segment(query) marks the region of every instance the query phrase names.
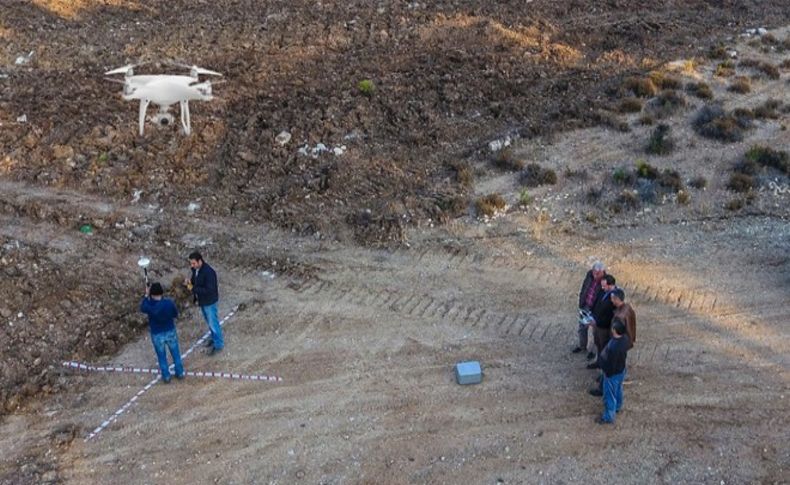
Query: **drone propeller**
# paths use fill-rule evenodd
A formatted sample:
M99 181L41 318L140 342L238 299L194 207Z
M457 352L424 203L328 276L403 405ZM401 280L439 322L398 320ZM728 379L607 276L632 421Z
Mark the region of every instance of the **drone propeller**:
M202 68L196 65L191 65L175 62L171 62L170 64L188 69L189 69L194 73L198 75L206 75L219 76L223 76L221 73L214 71Z
M125 74L136 67L147 64L147 62L142 62L140 63L130 64L108 71L104 73L106 75Z

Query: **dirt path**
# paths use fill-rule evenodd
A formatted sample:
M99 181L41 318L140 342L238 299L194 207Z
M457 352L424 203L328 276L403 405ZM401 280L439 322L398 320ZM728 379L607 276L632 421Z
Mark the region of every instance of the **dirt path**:
M188 369L273 374L285 378L280 384L189 379L171 386L156 385L115 423L89 443L76 439L58 459L60 479L73 483L142 482L294 483L425 482L511 483L570 482L590 477L597 483L618 477L632 481L781 482L788 469L788 398L787 253L776 241L789 230L784 222L746 218L714 227L690 226L670 256L658 241L673 228L613 229L592 248L581 248L557 234L539 244L527 236L530 221L514 216L485 227L461 226L415 238L409 251L357 250L303 240L305 255L319 270L315 278L264 277L262 268L226 265L217 261L223 283L221 314L242 303L245 307L227 323L228 351L214 359L199 352L186 359ZM631 383L626 386L626 409L615 427L600 429L593 422L601 403L584 392L593 377L580 358L568 352L575 339L572 302L588 253L610 261L639 314L639 341L631 357ZM37 424L19 415L4 423L4 435L23 424L43 431L27 435L39 440L53 421L70 421L87 432L118 409L149 380L140 376L95 375L67 377L83 387L49 411L53 417ZM485 369L484 384L472 387L454 385L451 365L462 359L480 359ZM143 337L111 362L116 364L154 366L150 343ZM202 330L202 322L193 314L181 322L182 346L194 341ZM276 238L263 236L246 241L250 248L280 245ZM692 241L705 234L722 243L701 251ZM742 252L743 230L750 229L749 243L760 252ZM627 257L620 252L626 240L631 249ZM731 280L733 265L739 269L737 281ZM693 270L705 263L704 276Z

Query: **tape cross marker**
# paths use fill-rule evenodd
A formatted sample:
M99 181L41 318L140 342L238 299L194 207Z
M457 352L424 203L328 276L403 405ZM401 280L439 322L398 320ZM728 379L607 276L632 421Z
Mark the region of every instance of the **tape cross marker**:
M85 438L85 442L89 441L95 437L116 420L127 410L133 405L135 401L157 383L162 378L158 375L144 387L133 397L106 420L98 426ZM207 332L201 336L188 350L181 355L182 360L184 359L209 338L211 332ZM228 319L232 317L238 310L238 306L231 311L219 322L220 326L224 326ZM169 369L173 369L172 363Z
M158 369L152 368L91 366L83 363L72 361L68 361L61 363L64 367L91 372L126 373L149 374L159 375L162 372ZM213 378L224 378L236 380L246 380L276 382L282 382L283 378L276 376L235 374L231 374L223 372L203 371L185 371L185 376Z

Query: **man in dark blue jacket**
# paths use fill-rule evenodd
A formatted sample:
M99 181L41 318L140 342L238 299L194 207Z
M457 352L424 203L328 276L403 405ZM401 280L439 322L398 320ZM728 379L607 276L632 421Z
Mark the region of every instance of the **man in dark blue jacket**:
M178 338L174 322L178 315L178 311L172 300L163 298L163 289L160 283L156 282L147 287L145 296L140 304L140 311L148 315L151 338L156 353L163 382L168 384L171 379L167 358L166 347L170 351L174 364L176 379L183 379L184 373L178 342Z
M194 252L189 255L191 271L191 276L188 280L187 285L191 290L195 300L199 305L211 335L207 345L211 347L210 356L220 352L224 347L223 335L218 316L217 304L219 296L218 291L218 280L215 270L203 260L202 255L198 252Z
M612 337L598 357L598 362L603 374L603 395L604 411L598 422L599 424L614 423L616 413L620 411L623 405L623 382L626 372L626 358L630 343L625 326L620 320L615 320L611 328Z

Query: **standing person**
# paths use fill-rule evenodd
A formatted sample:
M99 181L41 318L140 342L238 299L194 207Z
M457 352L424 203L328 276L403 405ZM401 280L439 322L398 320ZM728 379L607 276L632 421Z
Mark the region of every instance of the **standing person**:
M196 251L191 253L188 257L191 269L191 277L185 282L194 295L194 299L199 305L211 335L207 345L211 347L209 355L213 355L220 352L224 347L224 343L222 331L218 317L217 304L219 297L217 276L215 271L209 264L204 261L202 255Z
M617 319L612 326L612 337L599 356L598 361L603 373L603 398L604 410L602 416L597 420L598 424L614 424L616 415L623 407L623 383L626 373L626 361L628 349L630 345L629 339L625 332L625 325Z
M150 332L153 346L156 353L163 382L167 384L171 379L167 357L166 348L169 349L174 365L175 375L178 380L184 378L184 373L174 320L178 315L178 311L172 300L163 298L163 289L160 283L156 282L146 287L146 293L140 305L140 311L148 315Z
M629 350L634 346L636 339L636 317L635 312L629 303L625 303L625 296L624 292L621 288L617 288L611 293L610 297L615 308L613 320L618 319L624 323L627 335L630 341Z
M601 280L606 274L606 269L604 264L597 260L588 271L582 284L579 294L578 306L579 310L591 311L601 291ZM586 349L588 350L587 359L593 358L594 354L590 348L588 348L590 326L579 322L578 327L579 345L571 351L574 353L579 353Z
M612 320L614 313L614 306L609 295L616 289L616 280L614 276L607 274L601 280L601 286L602 292L599 293L599 297L594 304L592 312L594 329L594 338L598 355L599 355L606 345L610 337L610 329ZM598 362L593 362L586 367L589 369L594 369L598 368Z

